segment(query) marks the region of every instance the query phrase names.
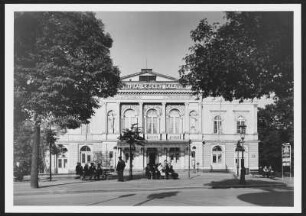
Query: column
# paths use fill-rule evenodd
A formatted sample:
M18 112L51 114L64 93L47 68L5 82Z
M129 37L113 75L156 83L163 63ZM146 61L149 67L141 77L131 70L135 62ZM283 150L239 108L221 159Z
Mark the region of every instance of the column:
M201 134L200 139L202 139L202 133L203 135L202 128L203 128L202 125L202 120L203 122L202 117L202 102L199 102L198 106L199 112L198 110L199 116L199 124L198 122L199 130L199 131L200 136Z
M189 111L188 113L189 102L185 102L185 119L184 123L186 124L183 124L183 133L185 133L185 139L189 139L190 138L189 134L190 136L189 125Z
M139 110L138 123L138 127L139 127L143 130L144 130L143 123L143 102L139 102Z
M167 134L166 129L166 102L162 102L162 114L161 118L160 131L162 135L162 140L166 140L166 132Z
M120 130L121 126L120 123L121 119L120 110L120 104L121 106L120 102L117 102L116 105L116 112L115 123L114 128L115 126L115 133L118 134L121 132L121 128Z

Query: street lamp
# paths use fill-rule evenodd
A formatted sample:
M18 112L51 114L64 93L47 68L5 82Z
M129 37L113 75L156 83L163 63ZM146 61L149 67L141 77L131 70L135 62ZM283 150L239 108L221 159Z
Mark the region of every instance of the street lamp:
M246 173L244 165L244 141L245 137L246 125L242 124L243 125L239 125L241 140L240 142L241 144L242 157L241 162L240 182L241 184L245 184L245 175Z
M191 152L190 148L191 140L189 139L187 147L188 153L188 178L190 178L190 150Z
M205 141L202 141L202 160L203 172L204 174L204 149Z

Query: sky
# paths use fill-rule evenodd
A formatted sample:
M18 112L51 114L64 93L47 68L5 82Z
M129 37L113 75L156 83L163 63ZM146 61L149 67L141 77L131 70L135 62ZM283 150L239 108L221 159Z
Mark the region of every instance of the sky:
M183 58L188 52L188 48L193 45L190 35L190 31L195 29L202 18L207 18L209 23L219 22L220 23L224 22L223 18L225 14L222 12L180 12L176 11L166 12L121 12L96 12L96 17L102 20L105 26L105 31L109 33L113 40L113 46L111 49L111 56L115 65L119 67L122 76L138 72L143 68L149 68L156 72L174 77L179 78L178 68L184 64Z

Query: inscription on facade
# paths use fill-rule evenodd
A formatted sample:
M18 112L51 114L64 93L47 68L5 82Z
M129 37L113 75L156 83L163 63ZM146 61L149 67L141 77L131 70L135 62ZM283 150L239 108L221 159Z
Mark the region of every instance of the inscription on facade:
M168 89L186 89L183 86L178 83L125 83L122 89L163 89L167 90Z

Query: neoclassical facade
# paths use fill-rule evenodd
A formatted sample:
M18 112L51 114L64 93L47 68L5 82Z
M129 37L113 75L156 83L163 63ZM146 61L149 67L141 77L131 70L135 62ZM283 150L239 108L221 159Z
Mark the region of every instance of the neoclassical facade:
M69 130L57 140L57 144L62 146L63 152L53 160L53 166L58 173L69 173L74 172L76 163L81 161L82 165L91 162L101 162L103 167L115 167L120 154L126 163L128 170L130 157L128 145L118 141L119 133L126 128L130 128L132 124L137 123L142 130L146 141L145 146L135 146L133 158L133 170L143 170L147 163L157 163L166 160L171 162L175 170L182 170L187 168L209 171L224 170L236 172L237 165L241 160L241 152L236 151L237 142L240 138L239 125L247 125L244 146L245 167L251 169L258 169L258 163L257 106L257 102L228 102L218 98L200 98L193 95L189 87L184 87L179 84L177 79L154 72L150 69L142 69L141 72L122 77L124 85L115 96L100 101L101 105L96 111L89 124L74 130Z

